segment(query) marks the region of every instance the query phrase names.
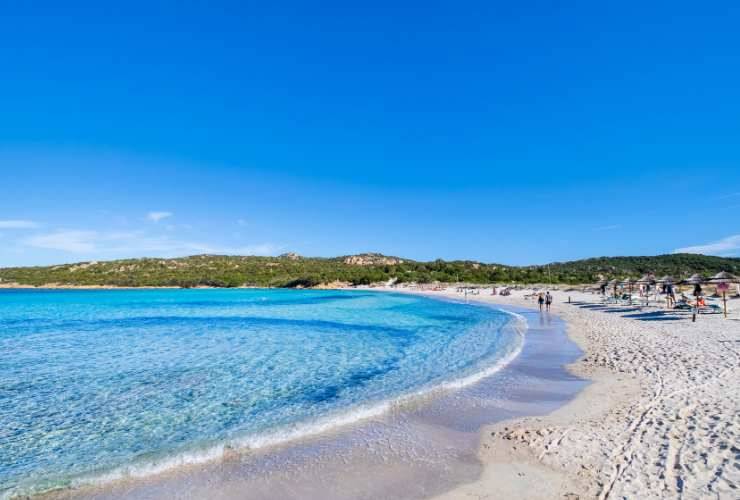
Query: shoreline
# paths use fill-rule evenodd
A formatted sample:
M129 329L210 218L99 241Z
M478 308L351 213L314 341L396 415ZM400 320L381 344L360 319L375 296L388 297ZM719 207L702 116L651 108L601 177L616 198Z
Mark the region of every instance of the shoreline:
M557 421L564 425L575 418L574 414L586 415L596 418L615 406L617 402L610 398L604 399L603 395L619 392L619 402L627 401L637 393L636 380L628 378L612 380L608 373L582 370L580 366L581 361L589 356L589 346L583 331L564 320L566 336L582 351L577 360L563 366L567 372L588 382L570 401L546 415L518 417L483 426L480 430L478 456L483 466L480 476L473 482L458 485L443 493L428 498L435 500L466 500L472 498L486 498L499 499L522 498L531 499L590 498L585 492L588 488L578 480L561 471L554 470L539 463L541 456L536 459L517 446L521 434L532 432L528 427L531 422L546 426ZM509 296L508 300L496 300L504 297L485 295L468 295L465 300L471 302L497 306L515 305L536 311L536 303L524 301L515 295ZM453 297L461 301L459 294L447 290L437 291L405 290L400 293L433 297ZM550 432L545 433L540 430L538 435L545 439ZM499 436L498 442L492 443L489 437ZM551 443L556 445L562 438L562 434Z
M598 418L619 404L629 400L637 394L636 380L627 377L616 380L611 379L608 373L580 369L581 361L592 353L583 331L565 320L567 337L581 349L582 355L572 363L564 366L565 370L588 381L587 385L575 395L574 399L549 414L537 417L523 417L507 420L483 427L480 432L479 458L484 465L481 475L476 481L458 486L440 495L434 496L434 500L454 500L472 498L488 498L567 499L590 498L587 485L582 483L582 479L541 464L542 454L535 456L521 446L524 433L533 433L543 440L551 439L548 447L557 446L564 436L550 429L553 424L568 425L580 417ZM470 301L486 303L504 304L500 301L471 296ZM517 297L505 302L525 305ZM530 302L525 304L534 310L536 303ZM619 399L612 399L616 392Z
M701 315L694 324L689 316L653 307L601 306L597 295L574 291L556 292L555 311L567 323L567 336L583 350L584 354L566 370L591 382L574 400L545 416L516 418L485 427L481 432L478 456L485 466L479 478L434 497L438 500L481 498L573 499L582 498L730 498L740 487L740 374L740 327L738 304L733 304L729 321L718 315ZM516 291L510 296L473 296L468 299L497 304L537 305L524 297L525 291ZM562 298L569 295L570 304Z
M557 366L561 366L551 335L541 333L553 328L560 328L559 320L553 319L554 326L541 327L528 343L525 355L516 357L493 374L485 373L482 380L463 387L445 387L391 406L390 411L362 421L266 449L245 451L231 450L220 459L203 464L193 464L143 479L120 480L103 486L88 486L48 493L43 498L124 498L137 491L143 497L177 495L192 491L209 484L209 496L217 489L220 498L245 498L232 492L233 484L249 484L252 490L268 492L283 485L269 478L286 474L290 482L303 473L303 478L293 485L305 492L316 486L327 472L344 474L347 463L355 463L359 481L370 470L376 470L376 484L366 486L372 491L397 494L403 490L393 477L393 468L409 468L408 473L420 480L415 487L405 486L408 498L427 498L475 478L480 466L474 457L481 424L502 419L511 414L541 414L563 404L583 385L570 377L562 381ZM527 377L533 377L540 391L547 391L548 383L557 386L549 396L539 401L526 395L532 388ZM507 401L505 394L512 380L518 380L519 396ZM548 356L559 361L552 366L553 373L537 374L543 364L548 366ZM308 458L327 464L319 471L304 461ZM313 455L317 447L321 449L339 447L336 453ZM342 481L337 485L338 490L352 487L353 481ZM285 467L274 466L274 462L285 458ZM270 495L255 493L247 498L264 498ZM461 302L455 298L435 297L439 300ZM572 360L577 353L567 350L566 356ZM493 410L482 411L480 406L483 402ZM516 315L516 308L504 307L507 312ZM542 345L537 352L537 335ZM416 448L425 449L431 447L420 455ZM255 468L260 469L260 474L252 473ZM289 498L304 498L301 494ZM368 445L375 451L367 452ZM366 443L368 434L373 437ZM388 467L389 460L395 467Z
M400 408L414 408L422 401L451 393L473 385L505 368L522 352L526 331L526 320L517 313L504 309L498 309L513 318L504 328L514 330L521 338L519 345L511 352L493 364L480 371L448 380L385 400L359 405L348 410L327 415L313 422L302 423L285 428L277 428L267 433L236 438L227 443L219 443L197 451L186 451L163 459L159 464L131 464L100 474L80 478L71 486L71 490L88 488L91 484L105 488L107 484L114 484L119 481L144 480L169 473L179 468L211 464L223 459L227 455L235 455L254 452L265 453L336 432L341 432L345 428L377 418L382 418L387 414ZM56 494L54 489L47 492L42 492L40 496Z
M571 290L555 292L553 316L564 324L563 335L582 351L559 365L566 378L540 366L550 351L541 352L527 363L527 350L496 374L472 386L432 399L397 407L388 414L264 450L226 453L212 463L189 466L145 479L122 481L107 487L88 487L51 493L43 498L118 498L184 495L194 491L218 498L267 498L278 487L285 498L345 498L349 497L434 498L438 500L477 498L698 498L731 496L740 483L740 385L740 326L738 301L732 301L728 321L717 315L701 315L694 324L688 314L654 307L600 305L598 295ZM524 295L531 290L515 290L512 296L468 295L468 302L508 309L526 307L530 322L545 318ZM587 380L567 398L548 385L532 388L527 377L541 368L543 380ZM463 297L451 290L432 291L373 288L367 291L406 293L462 302ZM490 397L511 384L505 377L518 374L519 395L510 400ZM393 455L390 461L395 474L380 450L414 449L421 443L434 443L430 449ZM325 481L332 481L337 496L326 497ZM429 456L440 463L419 465L413 461ZM531 401L547 401L553 396L554 405L531 405ZM451 455L438 452L442 449L457 449ZM439 401L454 402L452 411ZM321 464L319 480L313 461ZM551 345L553 353L563 346Z

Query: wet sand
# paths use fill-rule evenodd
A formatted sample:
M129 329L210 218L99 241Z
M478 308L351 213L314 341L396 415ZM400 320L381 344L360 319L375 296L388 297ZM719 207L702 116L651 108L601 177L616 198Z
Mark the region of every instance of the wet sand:
M159 475L55 492L46 497L102 499L131 498L294 499L317 498L328 499L361 498L428 498L479 478L485 470L479 456L481 430L484 426L525 415L545 415L569 402L588 383L563 368L580 357L581 351L567 337L564 323L555 314L544 314L514 306L506 306L526 318L528 327L522 352L506 367L472 386L427 396L396 406L387 414L277 447L252 451L233 451L220 460L200 465L184 466Z
M586 354L568 370L593 382L572 401L546 416L516 418L484 428L478 456L485 466L480 478L443 494L439 500L524 498L531 499L721 499L740 498L740 300L730 300L727 320L720 314L702 314L692 323L691 312L665 309L665 299L646 307L602 304L599 295L572 291L554 291L554 310L567 322L569 336L577 342ZM484 295L474 297L484 302L536 306L529 290L517 290L507 297ZM439 294L455 296L450 291Z

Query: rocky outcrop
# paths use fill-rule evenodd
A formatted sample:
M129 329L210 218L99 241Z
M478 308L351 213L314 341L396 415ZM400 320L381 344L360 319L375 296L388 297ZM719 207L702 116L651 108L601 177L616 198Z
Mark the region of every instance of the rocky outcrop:
M388 265L403 264L404 260L394 257L390 257L376 253L365 253L343 257L343 262L348 265L364 266L379 265Z

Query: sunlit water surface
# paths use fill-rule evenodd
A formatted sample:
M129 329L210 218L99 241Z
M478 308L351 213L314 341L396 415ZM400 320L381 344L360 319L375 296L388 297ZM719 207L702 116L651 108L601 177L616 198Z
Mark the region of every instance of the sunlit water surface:
M186 290L78 291L0 290L0 497L158 470L169 466L216 457L229 447L258 447L344 423L386 408L389 402L481 374L517 354L523 338L511 325L517 318L488 307L439 301L417 296L369 292L261 290Z

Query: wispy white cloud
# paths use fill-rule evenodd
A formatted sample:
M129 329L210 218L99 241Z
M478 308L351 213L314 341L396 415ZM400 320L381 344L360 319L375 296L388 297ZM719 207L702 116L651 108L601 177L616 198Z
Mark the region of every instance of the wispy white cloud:
M107 232L80 230L59 230L50 233L36 235L22 240L22 244L29 247L59 251L101 258L152 256L171 257L202 253L215 254L250 255L273 255L279 252L283 247L270 243L264 243L232 247L179 239L166 235L152 235L141 231L121 232Z
M620 224L611 224L613 225L609 225L601 226L593 228L594 231L605 231L618 229L622 227L622 225Z
M147 214L147 219L156 223L166 218L172 217L174 215L172 212L164 211L152 211Z
M698 245L685 247L674 250L674 253L690 253L721 256L735 256L740 255L740 234L736 235L732 235L716 241Z
M0 229L31 229L36 228L40 225L33 221L27 220L0 220Z

